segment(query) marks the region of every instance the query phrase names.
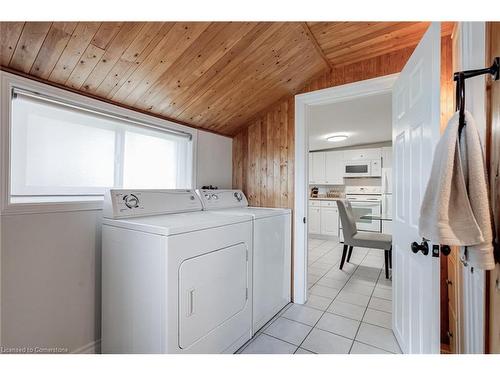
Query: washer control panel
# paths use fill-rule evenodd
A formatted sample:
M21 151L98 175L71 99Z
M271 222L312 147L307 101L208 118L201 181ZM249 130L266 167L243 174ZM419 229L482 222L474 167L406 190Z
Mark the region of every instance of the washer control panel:
M248 203L247 199L244 194L241 190L208 190L200 189L196 191L202 202L204 210L209 210L230 208L247 207Z
M109 218L121 218L156 215L163 214L170 214L202 210L202 202L194 190L178 190L140 189L136 190L122 189L111 189L105 193L103 216Z

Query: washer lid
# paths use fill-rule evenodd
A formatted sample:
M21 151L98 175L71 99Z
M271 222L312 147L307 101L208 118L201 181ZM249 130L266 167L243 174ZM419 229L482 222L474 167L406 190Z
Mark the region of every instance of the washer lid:
M252 221L251 215L237 215L223 214L204 211L196 212L182 213L162 215L128 218L118 219L103 219L103 225L106 225L155 234L168 236L178 234L230 225L243 222Z
M263 218L268 217L274 216L287 215L291 214L291 209L277 208L255 207L243 207L241 208L233 208L217 210L211 212L222 214L227 214L239 216L250 215L255 219Z

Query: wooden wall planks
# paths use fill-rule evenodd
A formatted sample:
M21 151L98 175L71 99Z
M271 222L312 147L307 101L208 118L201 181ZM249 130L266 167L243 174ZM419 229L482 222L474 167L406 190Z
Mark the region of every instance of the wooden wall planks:
M233 140L233 187L243 190L247 196L251 205L260 206L293 208L294 196L294 96L289 96L280 100L264 111L258 114L235 134ZM324 73L304 86L300 92L303 93L400 72L413 51L414 46L349 65L342 66L330 72ZM442 38L442 54L445 59L451 59L451 42L449 36ZM443 108L451 108L453 101L453 96L449 93L450 85L442 98ZM451 68L448 63L443 71L443 79L451 80Z
M488 102L487 111L487 129L491 143L487 149L487 154L486 159L490 161L490 193L495 226L494 231L496 248L495 251L495 258L497 262L500 261L500 249L498 245L500 240L500 184L498 174L500 167L500 81L492 81L488 78L487 91L487 98ZM486 287L488 312L486 318L488 319L486 325L486 353L500 354L500 292L499 288L500 272L500 263L496 263L495 269L486 273L487 284ZM488 55L487 62L487 66L491 63L494 57L500 56L500 22L487 22L487 29Z

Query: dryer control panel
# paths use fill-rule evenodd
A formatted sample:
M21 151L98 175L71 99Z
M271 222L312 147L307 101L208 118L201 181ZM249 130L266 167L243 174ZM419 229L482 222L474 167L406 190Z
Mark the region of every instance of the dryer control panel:
M198 189L196 191L202 202L204 210L210 210L232 208L247 207L248 203L247 198L241 190L210 190Z
M164 214L171 214L185 212L198 211L202 211L202 204L200 199L194 190L185 189L181 190L174 189L170 190L150 189L109 189L105 195L103 213L104 217L113 219Z

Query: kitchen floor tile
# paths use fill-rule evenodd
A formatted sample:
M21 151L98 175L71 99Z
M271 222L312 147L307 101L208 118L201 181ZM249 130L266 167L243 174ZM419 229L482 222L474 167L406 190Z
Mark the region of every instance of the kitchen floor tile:
M372 297L369 303L368 307L376 310L383 311L388 313L392 313L392 301L390 300L383 299L376 297Z
M400 349L394 336L392 330L380 327L365 323L362 323L356 336L356 340L366 344L371 345L384 350L389 351L393 353L399 353Z
M297 347L288 343L265 334L261 334L255 338L248 346L243 349L242 354L293 354Z
M327 311L331 312L335 314L360 321L362 318L366 308L364 306L360 306L345 302L336 299L330 306Z
M390 329L392 328L392 314L390 313L385 312L368 308L363 318L363 322L369 323L375 325Z
M388 300L392 300L392 289L387 289L379 287L375 287L373 294L374 297L380 298Z
M321 278L317 281L317 285L322 285L331 288L339 289L343 288L345 284L345 280L340 280L333 278L325 276Z
M342 290L346 292L355 293L367 296L370 297L374 289L374 286L363 285L352 283L348 283Z
M318 329L313 329L302 344L301 347L312 352L320 354L346 354L349 352L352 342L352 340L334 334L329 332Z
M350 351L350 354L393 354L393 353L368 345L365 344L360 342L354 341L353 345Z
M289 319L305 324L312 326L314 326L319 319L323 313L322 311L312 308L296 304L294 304L284 312L282 316Z
M324 330L352 339L354 339L355 336L360 323L359 321L350 319L345 317L333 314L326 312L321 318L316 325L316 328Z
M310 293L316 295L329 298L333 298L332 299L336 297L340 290L335 288L331 288L321 285L315 284L317 285L313 286L310 290Z
M307 302L306 302L305 306L311 307L322 311L326 310L333 300L333 298L324 297L316 295L309 293Z
M369 296L359 294L355 293L345 292L347 291L342 290L337 297L336 300L338 300L365 307L367 306L370 298Z
M280 317L271 324L264 332L269 335L295 345L299 345L304 339L311 330L311 327L307 325L291 320L281 317Z
M302 348L298 348L294 354L317 354Z

